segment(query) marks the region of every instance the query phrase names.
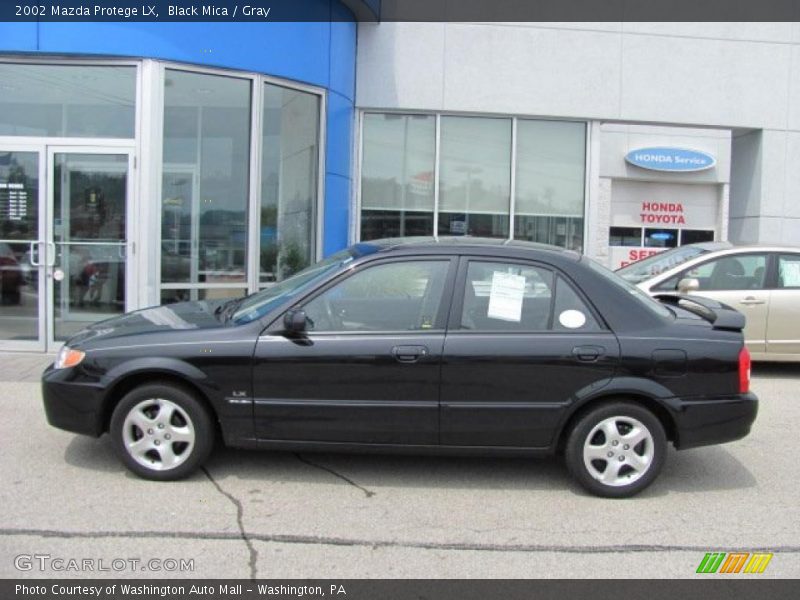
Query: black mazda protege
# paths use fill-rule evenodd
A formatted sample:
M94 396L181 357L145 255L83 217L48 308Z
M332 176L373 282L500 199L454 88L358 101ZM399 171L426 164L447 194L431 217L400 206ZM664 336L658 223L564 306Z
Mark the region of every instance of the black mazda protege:
M43 376L44 404L51 425L95 437L108 431L123 463L136 474L150 479L174 480L194 472L208 457L218 430L228 446L282 450L302 450L494 454L561 453L577 481L596 495L630 497L648 486L663 468L668 441L680 449L735 440L748 434L757 412L757 397L749 391L750 359L743 342L744 316L727 306L704 298L664 295L655 300L591 260L570 251L523 242L462 238L383 240L357 244L261 292L237 300L181 303L142 310L92 325L69 340Z

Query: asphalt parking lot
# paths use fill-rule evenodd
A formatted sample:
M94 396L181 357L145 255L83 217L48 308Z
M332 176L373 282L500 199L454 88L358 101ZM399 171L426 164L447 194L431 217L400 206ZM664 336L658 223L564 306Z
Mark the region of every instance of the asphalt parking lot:
M751 436L733 444L671 453L660 479L640 496L622 502L591 497L573 484L559 460L546 460L267 453L217 449L204 471L181 483L143 482L125 471L116 460L107 437L96 440L52 429L45 422L34 366L3 369L0 390L2 452L0 456L0 577L88 576L95 577L394 578L693 577L700 561L708 551L767 551L775 554L764 574L746 577L800 577L800 502L796 423L800 423L800 366L755 366L753 388L761 399L760 415ZM93 559L95 569L84 573L57 570L69 566L69 559ZM19 556L45 555L50 558L19 561ZM180 559L194 570L180 572Z

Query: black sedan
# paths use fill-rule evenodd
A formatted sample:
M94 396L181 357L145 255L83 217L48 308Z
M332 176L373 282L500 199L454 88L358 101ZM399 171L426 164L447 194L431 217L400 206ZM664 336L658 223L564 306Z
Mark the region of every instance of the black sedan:
M208 456L218 433L228 446L285 450L376 451L494 454L562 454L575 479L593 493L611 497L631 496L651 484L663 466L668 441L680 449L735 440L747 435L757 414L757 397L749 391L750 363L741 332L745 318L725 305L702 298L666 295L654 300L598 264L576 253L528 243L464 238L459 239L387 240L357 244L259 293L226 302L188 302L146 309L95 324L71 338L42 377L47 420L56 427L97 437L108 431L123 462L133 472L148 479L173 480L192 474Z

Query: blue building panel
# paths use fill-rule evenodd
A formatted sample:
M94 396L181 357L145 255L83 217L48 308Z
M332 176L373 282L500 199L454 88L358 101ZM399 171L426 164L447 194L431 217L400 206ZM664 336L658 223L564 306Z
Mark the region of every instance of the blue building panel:
M323 241L323 256L328 256L347 246L349 242L349 195L352 183L351 178L332 173L328 173L325 180L326 198L323 225L325 234Z
M326 172L350 178L351 174L352 137L354 115L353 102L337 93L330 91L328 95L327 111Z

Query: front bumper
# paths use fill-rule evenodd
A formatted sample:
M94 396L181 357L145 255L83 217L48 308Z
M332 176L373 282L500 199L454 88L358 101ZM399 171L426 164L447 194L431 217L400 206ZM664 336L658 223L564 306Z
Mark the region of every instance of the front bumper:
M677 431L676 448L684 449L713 444L725 443L743 438L749 433L758 413L758 397L750 392L733 396L709 399L696 400L676 399L670 402Z
M105 427L103 408L103 390L96 382L82 381L75 376L74 369L55 370L51 364L42 375L42 392L46 417L50 425L72 432L99 437L103 432Z

